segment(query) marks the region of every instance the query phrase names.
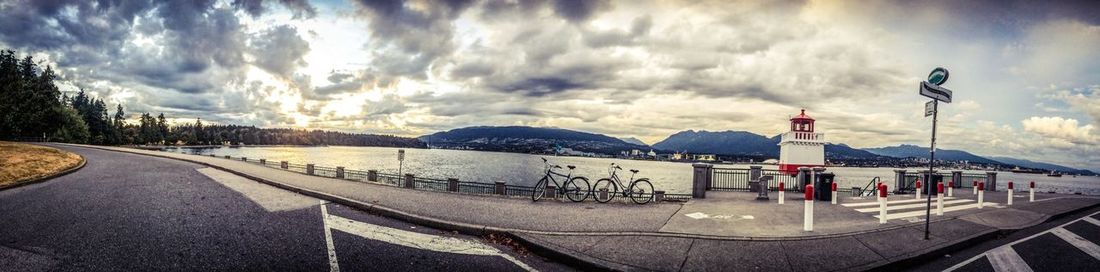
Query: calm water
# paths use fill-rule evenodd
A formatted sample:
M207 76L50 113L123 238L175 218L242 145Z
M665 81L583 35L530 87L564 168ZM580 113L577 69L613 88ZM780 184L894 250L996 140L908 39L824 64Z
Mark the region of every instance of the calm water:
M657 190L664 190L670 193L690 193L692 168L689 163L632 160L601 158L540 156L527 154L437 149L407 149L402 171L420 176L436 178L457 178L464 181L492 182L499 181L520 185L533 185L543 174L544 168L540 157L544 157L556 164L577 166L574 174L588 177L593 184L598 178L608 177L607 168L610 163L620 164L624 169L640 169L639 177L649 177ZM287 161L300 164L312 163L316 165L332 167L343 166L348 169L365 170L378 170L385 173L397 173L399 166L397 159L397 148L373 147L253 147L233 148L227 147L198 149L184 148L171 151L208 155L261 158L271 161ZM1044 175L1018 174L1001 171L998 175L999 187L1005 187L1008 180L1023 184L1027 181L1037 181L1038 192L1052 191L1063 193L1080 193L1100 196L1100 177L1048 177ZM865 168L831 167L826 171L835 173L840 187L862 187L875 176L880 177L892 186L894 173L892 168ZM747 168L747 165L720 165L719 167ZM618 174L624 179L629 178L630 172L622 171ZM765 165L764 169L776 169L775 165Z

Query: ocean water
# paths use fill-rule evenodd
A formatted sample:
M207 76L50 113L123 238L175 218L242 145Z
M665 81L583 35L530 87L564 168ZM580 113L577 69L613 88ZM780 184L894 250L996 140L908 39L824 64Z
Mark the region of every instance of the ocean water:
M578 166L572 174L588 177L591 183L608 176L608 166L612 163L620 165L625 169L639 169L637 176L650 178L657 190L664 190L669 193L691 193L692 168L690 163L602 158L566 157L479 151L435 149L406 149L406 157L402 164L397 159L398 148L328 146L324 147L229 147L207 148L170 148L168 151L205 155L244 157L302 164L312 163L318 166L335 167L339 166L356 170L377 170L384 173L408 173L431 178L457 178L464 181L488 182L503 181L511 184L532 186L541 178L545 170L541 157L561 166L572 165ZM1017 188L1025 188L1028 181L1036 181L1039 192L1078 193L1100 196L1100 177L1069 176L1051 177L1044 175L998 172L998 189L1005 189L1009 180L1018 183ZM884 182L892 186L894 182L894 168L872 168L830 167L825 171L835 173L839 188L862 187L875 177L881 177ZM722 164L715 167L748 169L748 165ZM618 175L625 181L632 173L621 170ZM776 169L776 165L763 165L764 169ZM969 173L985 173L982 171L965 171ZM916 172L921 169L909 169Z

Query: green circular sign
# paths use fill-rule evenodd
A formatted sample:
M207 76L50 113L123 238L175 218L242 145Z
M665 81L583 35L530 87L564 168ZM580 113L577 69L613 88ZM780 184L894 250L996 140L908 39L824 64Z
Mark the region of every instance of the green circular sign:
M929 75L927 81L930 83L938 86L943 84L949 79L949 74L948 70L942 67L938 67L934 69Z

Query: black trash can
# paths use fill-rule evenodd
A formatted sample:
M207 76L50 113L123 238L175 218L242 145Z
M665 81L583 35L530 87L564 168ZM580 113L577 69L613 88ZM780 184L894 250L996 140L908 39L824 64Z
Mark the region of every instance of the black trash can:
M814 186L815 199L823 201L832 201L832 184L834 183L834 179L835 175L832 173L822 173L816 176L816 180Z

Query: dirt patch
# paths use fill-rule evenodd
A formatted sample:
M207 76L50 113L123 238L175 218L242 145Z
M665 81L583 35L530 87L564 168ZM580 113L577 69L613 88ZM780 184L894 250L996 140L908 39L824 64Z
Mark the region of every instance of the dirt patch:
M70 168L80 163L81 157L76 154L49 147L0 141L0 188L53 174Z

